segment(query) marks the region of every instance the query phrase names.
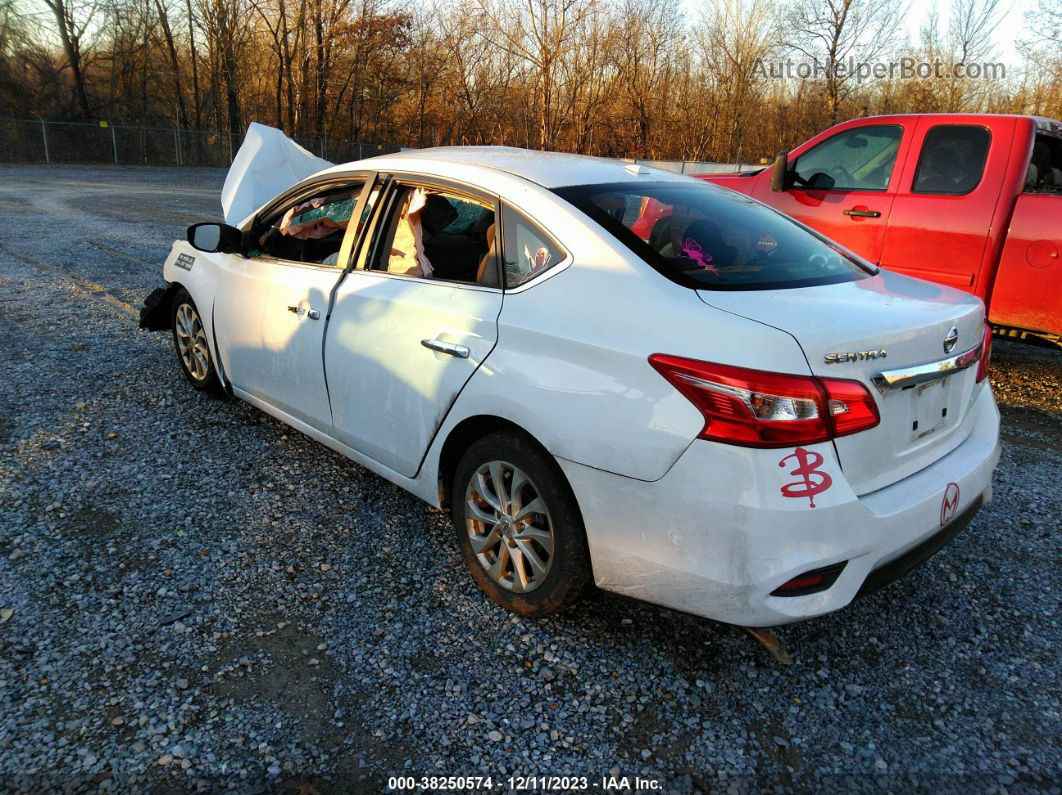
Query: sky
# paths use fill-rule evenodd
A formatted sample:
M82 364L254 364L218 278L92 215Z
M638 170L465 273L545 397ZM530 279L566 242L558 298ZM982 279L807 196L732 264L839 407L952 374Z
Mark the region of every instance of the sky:
M996 45L997 58L1005 64L1008 69L1019 67L1022 60L1016 43L1025 36L1025 13L1036 6L1035 0L1001 0L999 13L1000 21L993 37ZM916 0L911 0L910 11L907 17L909 39L917 41L919 30L926 20L935 4L940 9L941 25L946 25L949 2L937 3L927 2L921 3Z
M1036 0L1000 0L999 23L993 36L995 47L996 59L1003 62L1008 70L1020 68L1022 59L1016 43L1025 36L1025 13L1036 7ZM934 7L939 9L940 22L942 29L946 26L948 14L951 4L950 0L935 3L922 0L908 0L909 9L905 17L905 28L909 41L915 44L918 40L920 28L924 25ZM682 7L690 18L695 18L706 0L682 0Z

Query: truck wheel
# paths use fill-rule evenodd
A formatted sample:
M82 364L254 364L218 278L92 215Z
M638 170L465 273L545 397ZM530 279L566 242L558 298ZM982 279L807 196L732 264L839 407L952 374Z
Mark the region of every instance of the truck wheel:
M452 492L452 515L462 553L473 579L490 598L511 612L528 617L545 616L574 603L587 589L591 581L590 561L582 519L574 496L558 465L542 450L517 434L502 432L483 437L468 448L456 469Z

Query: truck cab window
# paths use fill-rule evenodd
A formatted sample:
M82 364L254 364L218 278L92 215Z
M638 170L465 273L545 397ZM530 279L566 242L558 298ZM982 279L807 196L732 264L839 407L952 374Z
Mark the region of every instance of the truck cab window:
M848 129L825 140L798 158L793 167L793 187L806 190L883 191L887 188L902 137L902 127L895 125L873 125Z
M1024 192L1034 192L1062 193L1062 138L1038 133L1035 138L1030 161L1027 171Z
M990 144L990 133L984 127L969 125L937 125L926 134L920 155L912 192L951 195L963 195L971 192L981 181Z

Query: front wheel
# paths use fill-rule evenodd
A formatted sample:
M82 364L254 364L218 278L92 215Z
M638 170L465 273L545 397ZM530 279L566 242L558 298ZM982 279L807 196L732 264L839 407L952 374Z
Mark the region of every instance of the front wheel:
M194 388L219 394L223 391L213 364L204 326L194 302L188 292L182 288L175 294L172 305L171 324L175 348L183 371Z
M452 514L461 550L473 579L488 596L511 612L528 617L546 616L573 603L586 591L591 580L590 561L581 517L574 496L558 466L541 449L514 433L496 433L472 443L456 469L452 492Z

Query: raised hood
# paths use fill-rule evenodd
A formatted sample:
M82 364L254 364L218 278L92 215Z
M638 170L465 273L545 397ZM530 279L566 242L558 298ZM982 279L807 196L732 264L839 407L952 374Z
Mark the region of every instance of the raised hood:
M881 420L877 427L834 440L845 477L858 495L875 491L925 468L960 444L972 430L976 398L988 382L976 383L976 364L947 376L924 383L885 387L878 375L938 362L977 348L984 338L984 308L981 300L967 293L882 270L877 275L851 282L817 287L762 291L698 291L704 303L788 332L802 348L812 373L826 377L857 380L867 387L877 403ZM945 339L954 328L959 338L947 351Z
M225 222L237 227L249 216L280 193L303 179L332 166L330 162L314 155L293 141L277 129L252 122L228 172L222 191L221 200Z

